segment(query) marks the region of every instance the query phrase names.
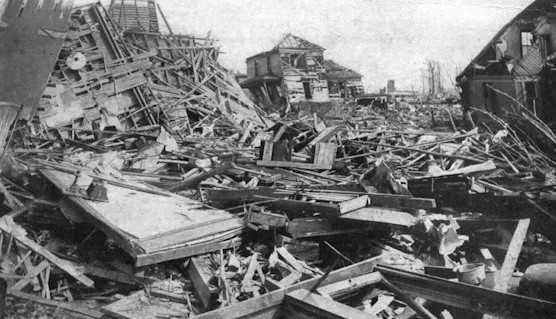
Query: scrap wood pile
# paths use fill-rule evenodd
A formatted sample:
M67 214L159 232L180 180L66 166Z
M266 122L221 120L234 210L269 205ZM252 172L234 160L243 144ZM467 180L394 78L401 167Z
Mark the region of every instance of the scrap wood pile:
M240 308L242 304L282 290L288 292L278 305L286 316L296 313L314 314L306 305L335 313L325 305L335 303L349 318L360 312L389 319L434 313L464 317L457 308L469 309L468 305L448 303L453 297L434 298L432 292L417 300L408 297L416 287L403 286L415 272L435 275L416 278L428 282L440 276L502 290L511 285L514 268L525 271L528 256L519 253L528 229L529 219L501 221L471 218L459 210L438 209L438 192L486 193L506 196L524 193L539 207L552 195L548 180L553 169L550 160L529 141L521 140L510 127L493 133L486 130L447 132L401 130L388 126L371 129L354 129L350 123L328 126L319 118L306 118L291 122L280 122L255 134L247 147L226 137L202 139L193 133L184 139L163 129L93 132L94 143L86 144L77 139L37 137L26 127L15 127L2 177L7 214L2 219L4 261L3 272L10 279L8 294L21 296L91 316L108 315L120 318L143 316L187 317ZM439 284L448 294L459 289L442 280ZM489 304L484 313L499 314L500 310ZM454 188L437 190L426 182ZM542 310L550 312L552 304L539 303ZM374 266L378 261L395 269ZM353 267L362 273L344 273ZM325 280L335 272L332 283ZM506 257L510 250L515 258ZM414 197L420 191L426 195Z
M315 116L274 122L244 96L238 85L217 62L218 51L212 40L118 29L100 4L74 10L69 19L69 29L36 110L25 107L8 119L2 134L7 142L0 179L2 199L0 226L1 278L5 280L8 295L44 305L51 316L63 311L87 317L145 318L198 317L203 318L256 316L368 318L469 318L470 312L513 318L556 315L556 303L507 293L516 289L516 276L534 262L554 258L549 240L538 234L528 236L529 219L484 205L479 197L512 199L554 219L548 207L554 196L554 163L536 142L497 118L497 126L481 126L469 131L460 130L449 115L450 127L441 131L431 130L429 108L388 112L366 110L348 118ZM533 116L529 123L549 140L556 140Z

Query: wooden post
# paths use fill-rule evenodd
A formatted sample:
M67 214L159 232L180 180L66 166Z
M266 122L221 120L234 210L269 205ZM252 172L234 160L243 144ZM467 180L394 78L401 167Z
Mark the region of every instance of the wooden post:
M0 319L3 319L4 317L4 312L5 300L7 288L7 284L5 280L4 279L0 279Z

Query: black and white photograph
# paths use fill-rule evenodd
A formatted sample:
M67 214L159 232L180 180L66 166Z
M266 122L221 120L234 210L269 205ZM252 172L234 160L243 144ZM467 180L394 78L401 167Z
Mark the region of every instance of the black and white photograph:
M556 319L556 0L0 0L0 319L226 319Z

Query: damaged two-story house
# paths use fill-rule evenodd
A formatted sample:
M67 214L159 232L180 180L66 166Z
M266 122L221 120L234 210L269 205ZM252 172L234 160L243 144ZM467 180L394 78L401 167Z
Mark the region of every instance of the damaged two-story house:
M248 89L258 104L278 109L287 105L305 102L314 102L318 103L329 102L331 98L344 98L353 97L363 93L363 87L361 81L361 75L334 62L324 60L324 48L294 35L288 34L271 50L247 58L247 79L240 84L243 88Z
M467 112L472 108L484 109L498 116L507 118L518 114L516 106L520 103L546 122L556 122L556 8L556 0L536 0L503 27L463 71L456 79L461 91L462 105Z

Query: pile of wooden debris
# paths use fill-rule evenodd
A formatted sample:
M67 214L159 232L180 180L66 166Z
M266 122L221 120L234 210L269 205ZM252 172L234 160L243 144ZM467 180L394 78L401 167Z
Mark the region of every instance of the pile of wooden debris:
M214 40L119 27L100 4L70 10L51 0L30 0L25 14L16 24L10 16L17 13L15 1L9 3L5 14L8 30L0 39L18 32L11 24L51 35L45 41L57 59L44 60L33 77L44 82L40 91L8 98L2 90L31 79L29 73L20 72L12 84L0 76L0 100L11 101L0 105L2 153L0 239L0 291L11 296L7 304L9 313L17 313L15 298L45 305L47 314L57 316L62 311L86 317L145 318L175 317L220 318L401 318L540 317L556 317L556 302L523 288L516 291L520 277L530 264L556 261L549 239L527 230L546 230L546 220L556 221L553 210L556 163L543 145L556 145L554 134L529 112L526 117L533 134L527 134L495 117L487 124L463 131L457 109L415 106L384 110L345 104L323 114L274 121L246 97L229 72L220 65ZM59 34L32 19L50 13L59 11L57 25L67 22L66 32ZM21 58L13 55L0 58L15 63Z

